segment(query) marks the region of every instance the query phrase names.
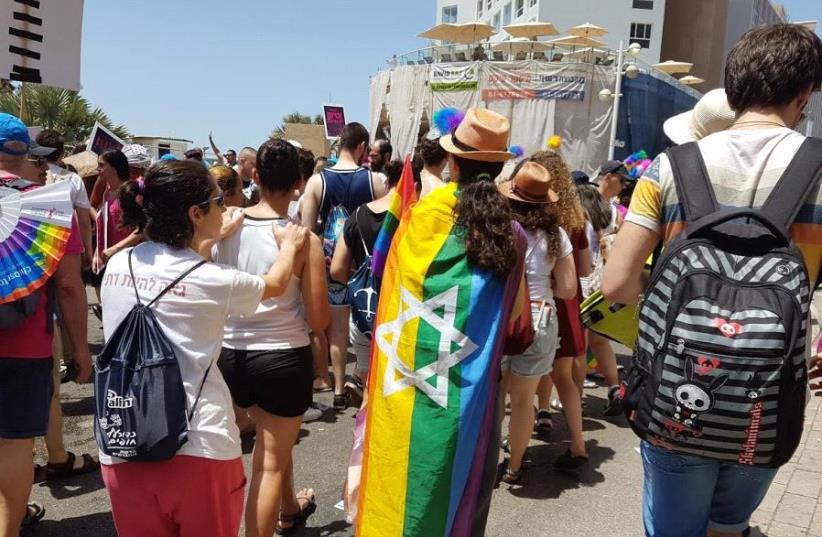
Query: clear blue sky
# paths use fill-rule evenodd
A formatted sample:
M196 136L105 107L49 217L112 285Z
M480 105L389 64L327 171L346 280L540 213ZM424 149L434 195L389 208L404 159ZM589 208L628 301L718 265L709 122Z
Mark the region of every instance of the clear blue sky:
M106 111L115 123L124 123L133 134L170 136L193 139L196 145L205 146L210 129L222 150L260 144L285 114L296 111L313 115L320 112L321 103L329 100L346 106L348 120L368 122L368 80L392 55L413 50L427 43L414 36L436 22L435 0L105 0L85 0L82 75L83 94ZM783 0L792 20L822 19L822 0Z

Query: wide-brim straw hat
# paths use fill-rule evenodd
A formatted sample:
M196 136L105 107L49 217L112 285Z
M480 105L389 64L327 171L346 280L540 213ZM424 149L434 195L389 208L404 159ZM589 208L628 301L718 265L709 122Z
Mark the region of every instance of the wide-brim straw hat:
M472 108L467 111L465 117L453 133L441 137L439 143L448 153L471 160L487 162L503 162L516 156L507 150L510 131L510 124L507 118L499 114L486 109Z
M520 167L516 174L511 180L501 183L498 187L500 191L505 197L518 202L529 204L542 205L556 202L558 198L557 194L550 188L551 176L547 169L541 165L534 162L528 162Z
M735 122L735 114L728 103L724 87L707 92L696 104L693 109L674 116L666 120L663 125L663 132L677 145L699 140L711 134L728 129Z

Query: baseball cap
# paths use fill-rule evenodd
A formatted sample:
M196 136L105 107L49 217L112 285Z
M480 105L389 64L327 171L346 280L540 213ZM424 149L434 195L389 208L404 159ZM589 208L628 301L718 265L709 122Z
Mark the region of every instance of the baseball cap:
M159 161L173 161L178 160L176 156L175 155L171 153L167 153L160 157Z
M588 175L584 172L579 170L571 171L571 177L576 185L582 185L590 183L590 179Z
M623 176L624 179L630 182L634 182L637 180L631 176L627 168L622 161L616 160L609 160L601 166L597 175L599 177L611 173L617 174Z
M702 139L708 135L728 129L735 122L735 112L730 108L724 88L718 88L705 93L692 109L667 119L663 125L663 131L672 141L678 145Z
M45 157L51 155L56 149L38 145L32 141L29 134L27 126L17 117L7 113L0 113L0 152L16 156L24 156L28 154L39 157ZM25 143L26 149L14 149L15 145L19 146Z
M152 161L151 157L145 147L139 144L129 144L124 146L123 146L121 150L126 157L130 167L145 169L151 165Z

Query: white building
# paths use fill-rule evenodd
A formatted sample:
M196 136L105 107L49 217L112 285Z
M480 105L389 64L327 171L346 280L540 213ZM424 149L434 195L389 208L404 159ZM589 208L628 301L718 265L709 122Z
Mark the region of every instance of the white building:
M169 137L155 136L133 136L132 143L143 145L148 151L155 161L164 155L169 153L180 159L184 158L184 154L189 148L189 144L194 142L190 140Z
M478 21L487 22L501 31L491 41L505 40L508 36L501 28L509 24L538 21L553 23L559 31L565 33L571 27L587 22L606 28L609 33L599 39L605 42L613 49L617 48L620 40L625 40L625 46L635 41L643 45L642 59L649 63L659 63L666 0L437 0L437 23L460 23Z

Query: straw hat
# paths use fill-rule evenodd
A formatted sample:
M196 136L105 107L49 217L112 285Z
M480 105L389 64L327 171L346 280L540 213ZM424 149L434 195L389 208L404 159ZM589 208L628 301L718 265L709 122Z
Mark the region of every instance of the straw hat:
M472 108L467 111L465 117L453 133L441 137L439 143L447 152L466 159L487 162L503 162L516 156L507 150L510 130L510 123L504 116L486 109Z
M542 204L554 203L558 200L558 196L549 186L551 182L551 176L546 168L534 162L526 162L511 180L501 183L498 187L502 194L508 198L523 203L544 205Z
M670 118L664 122L663 129L666 135L675 143L679 145L690 142L699 140L711 134L725 130L731 126L735 120L735 113L729 106L724 88L718 88L705 93L696 104L693 109Z

